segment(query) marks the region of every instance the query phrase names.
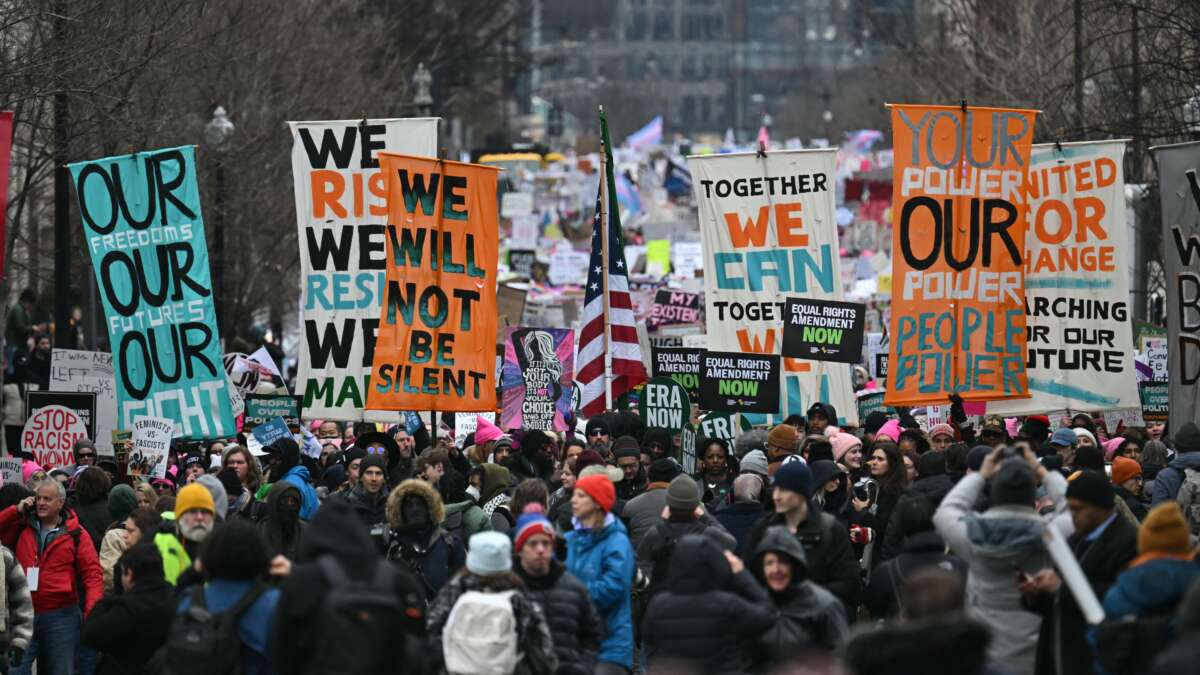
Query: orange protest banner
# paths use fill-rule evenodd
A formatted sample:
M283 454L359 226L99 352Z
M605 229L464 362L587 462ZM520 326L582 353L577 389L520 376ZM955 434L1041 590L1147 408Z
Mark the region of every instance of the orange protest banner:
M380 410L494 411L496 406L495 368L497 255L498 251L497 169L485 166L382 152L378 156L386 185L388 222L386 228L386 285L374 353L366 408Z
M965 400L982 401L1027 397L1024 265L1027 203L1023 196L1037 111L978 107L905 105L892 107L894 153L893 258L889 368L885 404L909 406L946 403L955 392Z

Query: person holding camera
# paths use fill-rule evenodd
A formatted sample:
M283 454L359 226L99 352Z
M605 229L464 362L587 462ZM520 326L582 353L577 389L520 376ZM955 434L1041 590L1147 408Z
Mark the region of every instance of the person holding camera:
M888 526L895 508L908 481L906 469L898 446L890 441L880 441L875 443L867 464L868 474L855 483L851 503L853 509L849 519L852 531L856 527L870 529L872 535L865 535L859 528L856 543L868 544L871 548L863 555L870 570L886 558L882 542L886 540Z
M973 617L987 625L993 636L988 652L990 662L1004 665L1016 673L1033 673L1041 618L1022 606L1018 583L1052 564L1041 540L1046 527L1059 526L1052 520L1066 511L1067 481L1059 473L1048 471L1029 450L1018 456L1014 449L1001 446L988 453L978 472L968 473L944 499L934 516L935 528L953 552L967 563L967 604ZM1042 517L1035 508L1039 482L1053 503L1053 511ZM975 512L974 507L986 487L990 494L990 505L984 513Z

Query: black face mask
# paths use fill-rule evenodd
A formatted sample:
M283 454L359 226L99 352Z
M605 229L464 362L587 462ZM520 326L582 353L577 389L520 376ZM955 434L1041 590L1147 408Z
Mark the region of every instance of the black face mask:
M410 496L405 498L402 504L402 514L405 524L417 528L426 528L430 523L430 515L428 506L423 498L414 496Z
M294 497L288 497L280 500L278 507L278 516L281 523L289 525L294 524L299 521L300 507L300 500Z

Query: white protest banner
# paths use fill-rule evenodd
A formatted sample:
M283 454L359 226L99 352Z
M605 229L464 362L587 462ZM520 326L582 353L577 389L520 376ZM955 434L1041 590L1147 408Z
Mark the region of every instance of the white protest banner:
M27 419L21 434L21 447L23 451L32 454L35 462L50 468L74 465L73 446L76 440L88 437L83 419L73 411L61 405L51 405L40 408Z
M559 248L550 255L549 279L552 284L557 285L571 284L576 285L584 285L587 281L587 274L590 257L588 253L569 249Z
M436 155L437 118L405 119L357 120L289 123L293 134L292 163L300 249L301 292L300 305L301 331L296 393L304 397L305 416L330 420L400 422L402 415L393 411L365 411L366 396L385 280L387 203L385 185L376 154L383 150L431 157Z
M174 427L171 420L153 417L135 417L133 421L132 440L132 449L129 456L128 471L130 475L151 478L165 478L167 456L174 433Z
M51 352L50 391L96 392L95 429L95 443L99 455L113 456L112 433L117 428L118 416L115 383L111 353L56 348Z
M672 244L671 259L674 275L679 277L688 278L694 277L697 270L703 269L703 251L701 242L676 242Z
M533 211L534 200L532 193L511 192L507 192L502 196L500 216L506 218L511 218L530 215Z
M489 422L495 423L496 414L493 412L481 413L455 413L455 423L454 438L455 442L460 444L466 436L475 433L477 426L477 415L482 417Z
M834 168L836 149L770 152L764 159L752 153L688 157L694 182L703 244L707 334L707 348L714 351L779 354L782 346L783 312L786 296L838 301L843 300L834 196ZM850 366L846 364L785 358L783 364L779 415L802 414L817 401L833 404L843 423L858 423Z
M18 457L5 457L0 459L0 477L2 477L2 484L23 484L23 479L22 468L23 460Z
M1025 288L1028 357L1026 368L1030 398L988 402L987 411L1009 417L1063 410L1091 412L1141 407L1135 374L1133 336L1130 324L1129 289L1130 248L1122 167L1125 144L1122 140L1033 146L1026 186L1029 220L1025 257Z
M510 249L537 249L540 235L538 217L532 213L528 215L516 216L512 218L511 235L509 241Z
M1143 342L1146 360L1151 369L1151 381L1158 382L1167 382L1169 373L1168 364L1168 343L1167 338L1156 338L1143 338Z

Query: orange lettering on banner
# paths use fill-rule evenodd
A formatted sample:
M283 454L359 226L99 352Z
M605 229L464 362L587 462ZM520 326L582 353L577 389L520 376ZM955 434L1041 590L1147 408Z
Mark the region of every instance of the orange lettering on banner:
M366 407L377 410L493 411L496 407L495 360L497 255L498 251L497 170L493 167L382 152L378 155L387 196L387 248L386 279Z
M990 108L904 105L891 107L894 147L893 259L889 367L885 404L909 406L946 403L953 393L973 402L1027 397L1026 356L1026 319L1024 309L1025 237L1028 223L1026 191L1036 111ZM1099 228L1097 216L1086 203L1071 218L1084 237ZM1098 167L1072 177L1052 170L1042 180L1104 180L1106 173ZM1065 237L1075 231L1056 225L1048 234Z

